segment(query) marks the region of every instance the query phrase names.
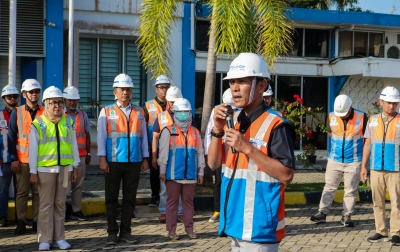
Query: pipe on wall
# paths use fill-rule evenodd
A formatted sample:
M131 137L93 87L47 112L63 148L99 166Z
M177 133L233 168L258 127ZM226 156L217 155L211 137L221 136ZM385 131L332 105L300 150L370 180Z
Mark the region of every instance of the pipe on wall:
M9 27L9 63L8 80L8 84L10 84L15 85L16 77L16 22L16 18L17 0L10 0L10 6Z
M73 84L73 45L74 37L73 39L74 25L74 0L69 0L69 24L68 51L68 86L72 86Z

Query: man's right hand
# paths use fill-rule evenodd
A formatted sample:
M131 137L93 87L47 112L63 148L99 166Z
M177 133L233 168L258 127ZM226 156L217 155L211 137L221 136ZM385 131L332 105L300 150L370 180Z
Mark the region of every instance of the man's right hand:
M155 157L153 153L152 160L152 166L154 169L158 169L157 161L157 157L156 156Z
M16 174L20 172L20 162L18 161L13 161L11 164L11 168L12 172Z
M367 179L367 169L365 167L361 167L360 174L360 179L364 184Z
M228 105L224 103L220 105L215 107L214 110L214 118L213 116L214 122L214 128L219 129L217 130L222 131L223 130L225 125L226 125L226 114L228 110L226 106ZM216 133L218 133L217 131Z
M110 172L108 162L107 162L105 157L100 157L100 168L104 173L108 173Z

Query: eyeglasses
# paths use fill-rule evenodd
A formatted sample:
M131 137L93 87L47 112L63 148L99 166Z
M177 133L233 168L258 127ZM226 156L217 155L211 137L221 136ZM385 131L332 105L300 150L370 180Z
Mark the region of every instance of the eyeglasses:
M39 89L33 89L35 90L26 91L30 94L38 94L42 91Z
M58 101L60 102L49 102L49 105L52 107L63 107L64 103L63 101Z
M5 98L9 100L14 99L18 99L19 97L19 95L17 94L13 94L15 95L8 95L4 96L7 97Z
M164 90L168 90L170 86L157 86L158 89Z

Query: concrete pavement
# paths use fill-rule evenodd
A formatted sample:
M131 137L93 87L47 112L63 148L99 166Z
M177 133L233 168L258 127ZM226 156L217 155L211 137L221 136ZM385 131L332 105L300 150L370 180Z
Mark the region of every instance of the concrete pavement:
M70 221L66 222L66 239L74 248L68 251L196 251L230 251L230 239L217 237L218 223L209 223L208 219L213 212L195 212L194 221L195 232L199 235L199 239L191 240L185 235L182 223L178 223L178 228L177 232L182 238L175 243L166 238L165 224L158 223L158 213L150 213L148 206L138 206L136 218L132 219L132 233L140 243L133 246L120 241L116 247L105 247L106 236L106 220L104 216L91 217L87 222ZM372 205L357 203L353 218L356 222L356 226L352 228L346 228L339 224L341 216L341 204L334 203L332 207L332 211L327 217L327 224L314 224L308 218L317 211L317 205L287 206L286 211L287 234L281 244L279 252L317 251L322 252L339 251L353 252L400 251L400 247L392 247L389 242L375 244L367 242L366 238L375 233ZM30 232L22 236L13 236L14 226L0 229L0 251L35 251L38 247L36 233ZM391 213L387 209L387 217ZM391 208L388 203L385 208Z

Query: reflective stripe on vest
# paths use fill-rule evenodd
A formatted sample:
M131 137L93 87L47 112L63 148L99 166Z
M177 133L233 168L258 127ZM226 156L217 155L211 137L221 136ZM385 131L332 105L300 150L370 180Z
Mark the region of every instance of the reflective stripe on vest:
M163 128L174 123L173 119L168 111L164 111L158 114L158 119L160 132L161 132Z
M16 109L17 115L16 113L18 131L18 135L16 143L16 148L18 160L19 161L23 163L28 163L29 161L29 141L30 127L32 123L32 119L29 111L25 109L26 104L18 107ZM39 105L38 104L38 108L36 112L35 118L37 118L43 114L44 108L43 106Z
M52 167L58 165L65 166L69 165L73 165L73 147L72 143L73 129L73 125L74 121L71 117L63 115L60 121L56 124L47 119L45 116L41 116L35 119L32 123L38 131L39 136L38 147L38 153L37 166L44 167Z
M370 156L370 163L371 169L375 170L396 171L400 171L399 167L400 159L399 153L400 137L400 116L398 113L388 124L388 128L385 134L384 129L384 123L382 119L382 114L372 116L369 120L369 126L371 143L370 148L371 155Z
M3 163L7 163L11 162L11 158L8 149L8 136L7 138L9 127L10 115L8 111L5 109L4 109L0 111L0 128L3 146L2 151L1 149L2 155L1 153Z
M331 148L329 154L329 158L337 162L346 163L357 162L361 162L364 143L363 140L364 112L354 109L353 116L346 124L346 130L345 132L343 120L339 117L335 116L333 112L329 114L329 122L332 134L330 138L331 142Z
M141 107L131 104L132 109L128 120L124 112L115 104L104 107L105 111L107 123L106 157L108 162L140 162L143 160L142 155L142 123L144 120L144 112Z
M221 194L221 212L219 233L225 232L229 236L248 241L260 243L272 243L279 242L283 239L285 231L284 187L282 183L261 170L254 161L242 153L233 154L229 147L226 159L226 165L222 179ZM268 110L262 114L253 122L248 130L244 133L244 137L256 148L268 156L268 145L271 133L278 126L285 122L277 113L269 113ZM240 123L236 123L234 128L239 131ZM236 162L236 172L234 169Z
M78 110L78 112L75 116L75 120L76 136L79 154L80 157L85 156L87 155L86 144L86 133L87 133L85 129L84 113L82 110ZM68 114L66 111L65 113L66 117Z
M166 180L181 180L185 179L190 180L197 180L197 171L198 165L197 154L197 150L201 144L201 137L199 131L195 127L191 126L189 127L186 138L179 128L174 123L173 125L168 125L165 129L170 131L169 153L168 162L166 172Z
M151 147L152 144L152 140L153 136L152 132L153 126L158 114L163 111L162 107L159 105L155 99L153 99L146 102L145 103L145 104L148 114L147 130L148 134L148 142Z

